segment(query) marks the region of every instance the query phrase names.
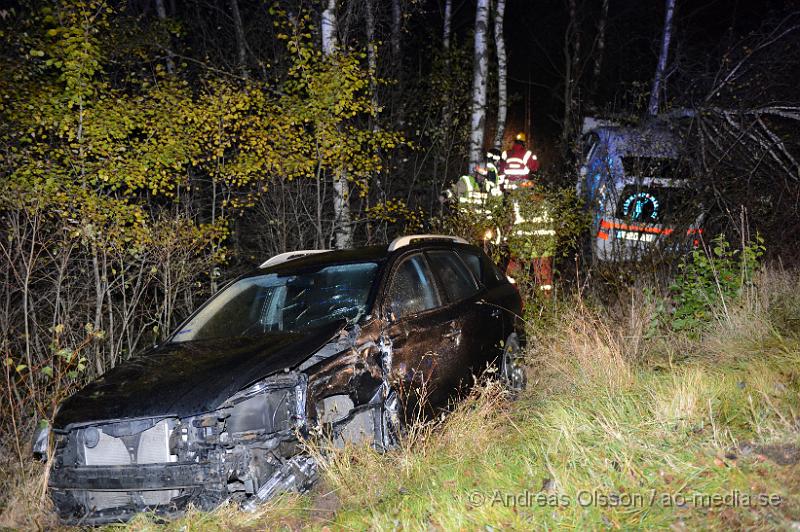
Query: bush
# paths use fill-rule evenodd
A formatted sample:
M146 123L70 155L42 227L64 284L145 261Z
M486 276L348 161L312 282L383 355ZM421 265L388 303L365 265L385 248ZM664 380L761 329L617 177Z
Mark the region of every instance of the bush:
M741 297L744 289L752 285L754 273L764 252L763 239L759 236L743 245L742 250L732 249L724 236L720 235L712 240L710 249L696 249L681 264L680 273L670 287L674 306L670 322L671 327L675 330L692 332L700 330L721 313L728 316L728 305Z

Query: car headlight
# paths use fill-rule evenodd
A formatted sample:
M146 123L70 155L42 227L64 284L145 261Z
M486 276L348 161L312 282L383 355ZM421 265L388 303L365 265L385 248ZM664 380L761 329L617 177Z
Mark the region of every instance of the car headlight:
M239 392L226 402L226 406L231 407L230 414L226 421L226 430L232 434L256 431L269 434L295 430L304 426L306 419L305 411L307 382L307 375L300 373L274 376L259 382Z
M50 434L50 425L48 421L43 419L39 421L39 422L33 436L32 453L35 459L43 461L46 461L48 457Z

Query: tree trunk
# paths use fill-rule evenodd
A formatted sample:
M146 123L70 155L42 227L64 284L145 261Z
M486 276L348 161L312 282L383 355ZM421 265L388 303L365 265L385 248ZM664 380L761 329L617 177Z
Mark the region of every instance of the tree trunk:
M334 181L333 206L334 212L334 244L337 249L341 249L351 247L353 239L349 201L349 185L345 171L340 168L335 170ZM337 45L337 35L336 0L327 0L326 7L322 14L321 21L323 54L328 57L335 52Z
M392 53L392 59L396 62L400 61L401 57L401 40L402 18L402 11L401 0L392 0L392 16L390 41Z
M483 150L486 108L487 80L487 30L489 14L489 0L478 0L476 10L474 48L473 81L471 113L471 128L469 158L469 172L472 173L477 165L481 163Z
M375 0L366 0L365 11L366 38L367 56L368 67L371 79L370 84L370 90L372 97L372 102L377 106L377 86L376 82L377 76L377 45L375 39L376 26L375 21Z
M602 0L601 13L597 25L596 48L593 66L591 91L591 97L595 100L604 56L606 29L608 14L609 0Z
M666 8L662 41L662 45L656 70L652 85L648 109L648 113L653 117L658 113L664 73L666 67L672 31L672 22L675 5L675 0L666 0Z
M498 99L497 122L496 134L494 140L494 147L502 147L507 115L507 61L503 29L505 6L505 0L497 0L494 22L494 33L497 57L498 69Z
M563 100L563 123L561 140L563 145L567 150L573 133L573 122L575 115L575 87L577 83L580 55L580 44L581 40L576 0L568 0L569 21L565 35L564 49L565 69Z
M326 7L322 12L321 19L322 50L324 55L328 56L332 55L337 45L336 28L337 23L336 18L336 0L327 0Z
M167 17L165 5L163 0L155 0L155 4L157 16L160 21L163 22L165 21ZM173 55L171 51L167 51L166 66L168 74L173 74L175 70L175 65Z
M443 35L443 47L445 50L449 50L450 44L451 31L452 11L452 0L446 0L444 8Z
M243 77L248 79L248 72L246 64L246 44L242 21L239 9L238 0L229 0L232 17L235 33L237 52L237 63Z

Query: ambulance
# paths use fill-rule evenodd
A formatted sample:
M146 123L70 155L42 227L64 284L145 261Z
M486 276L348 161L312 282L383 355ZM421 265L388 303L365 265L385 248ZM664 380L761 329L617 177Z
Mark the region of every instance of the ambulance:
M655 121L642 125L627 125L590 117L584 120L582 140L582 163L576 188L593 218L588 243L593 262L637 261L652 255L683 253L701 244L703 214L697 180L693 179L692 164L682 153L679 133L664 122Z

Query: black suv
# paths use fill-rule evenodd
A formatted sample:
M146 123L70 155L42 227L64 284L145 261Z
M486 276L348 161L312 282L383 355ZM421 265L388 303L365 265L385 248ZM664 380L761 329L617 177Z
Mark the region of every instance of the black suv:
M525 376L518 359L523 338L520 324L521 300L518 291L481 250L454 236L420 235L399 238L387 246L337 251L285 253L268 260L258 270L233 281L188 318L167 341L113 369L62 403L52 427L53 462L48 486L62 520L90 524L124 520L144 509L167 515L179 512L190 502L205 510L231 498L249 508L285 489L306 489L316 477L316 463L300 445L305 437L328 437L335 444L368 441L380 449L390 448L409 416L441 407L488 366L493 366L512 389L524 388ZM38 453L46 454L47 435L39 435Z

